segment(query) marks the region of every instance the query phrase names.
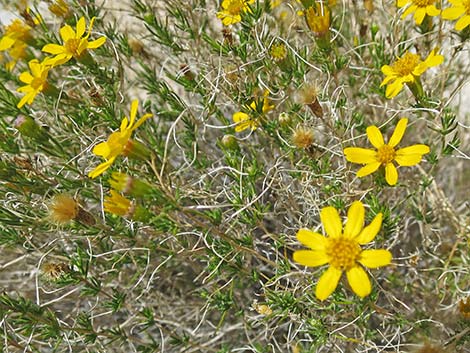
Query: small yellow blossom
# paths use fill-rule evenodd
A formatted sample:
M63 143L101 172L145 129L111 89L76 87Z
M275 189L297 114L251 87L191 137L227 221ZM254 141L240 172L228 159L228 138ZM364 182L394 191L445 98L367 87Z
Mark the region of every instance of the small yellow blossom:
M19 42L22 43L27 42L31 37L30 33L31 27L26 24L19 19L15 19L11 24L5 27L4 35L0 40L0 51L8 50L9 49Z
M309 7L304 11L307 24L311 31L318 36L323 36L329 32L331 18L330 12L327 6L322 3L315 2L315 5Z
M48 87L47 79L50 67L43 62L40 63L37 59L32 59L28 64L31 72L26 71L20 74L19 80L27 84L24 86L17 89L18 92L25 93L25 96L21 99L17 105L18 109L22 107L26 104L31 104L36 96L41 92L47 89Z
M348 161L354 163L366 165L357 172L357 177L363 177L376 171L381 165L385 166L385 178L388 184L394 186L398 180L398 172L393 162L394 161L400 166L413 166L417 164L421 161L423 155L430 152L430 148L426 145L422 144L418 144L399 149L395 149L403 137L407 126L408 119L402 117L398 123L395 130L392 135L387 144L385 144L383 136L380 131L376 126L369 126L366 131L368 138L371 143L377 150L354 147L349 147L344 149L344 153Z
M386 98L394 98L402 89L405 83L413 84L414 83L419 84L419 76L425 72L428 68L440 65L444 61L444 57L441 55L437 55L437 49L434 49L423 62L418 54L407 52L400 58L391 65L384 65L381 69L382 73L386 76L380 86L388 85L386 89Z
M254 3L255 0L223 0L221 5L222 11L217 12L217 17L222 20L223 25L227 26L233 24L237 23L241 21L241 13L244 12L250 11L249 5Z
M136 123L135 121L137 113L138 104L138 100L134 100L131 105L130 118L124 117L121 123L120 130L112 133L106 142L103 142L97 145L93 149L93 153L106 159L107 160L98 166L87 175L91 178L95 178L100 175L108 169L119 155L128 153L129 143L131 143L131 138L132 132L136 129L152 115L150 114L144 114Z
M110 190L111 196L106 196L103 205L104 211L110 213L121 216L131 216L133 212L133 207L132 202L124 197L114 190Z
M368 227L364 227L365 208L360 201L354 201L349 209L344 230L338 211L333 207L326 207L321 210L320 217L324 230L328 237L305 228L298 231L296 237L304 245L311 249L294 251L293 260L305 266L314 267L330 264L329 268L321 276L316 287L315 294L319 300L324 300L335 290L344 271L354 293L361 297L369 295L372 289L370 281L366 272L362 266L369 268L377 268L391 264L392 254L387 250L382 249L376 250L364 250L359 246L371 242L379 232L382 222L382 213L377 214Z
M272 58L276 61L279 61L284 60L287 56L287 51L286 47L284 43L276 43L272 44L269 50L269 53Z
M238 112L234 113L232 117L233 121L237 124L235 127L235 132L240 132L245 130L249 128L253 131L256 130L260 123L257 117L252 116L260 113L258 110L258 104L260 103L255 100L250 105L247 110L252 112L252 115L242 112ZM262 113L264 114L268 112L274 108L274 105L271 105L268 96L269 92L266 90L263 98Z
M396 5L400 8L407 7L401 17L403 19L414 12L414 19L416 24L420 25L423 21L426 15L431 16L436 16L440 14L440 10L436 8L435 3L436 5L436 0L398 0Z
M42 51L56 56L46 59L48 64L52 66L55 66L63 64L67 62L73 57L78 60L84 56L87 52L87 49L95 49L101 46L105 43L106 39L105 37L100 37L99 39L89 42L88 39L91 33L91 32L95 18L93 17L90 22L88 32L84 37L86 27L85 18L81 16L76 25L76 32L68 25L66 25L60 29L60 35L64 45L52 44L48 44L43 47Z
M442 18L448 20L454 20L459 18L455 25L456 30L460 31L464 29L470 25L470 0L448 0L453 5L449 8L447 8L442 11Z
M8 71L12 71L18 61L26 58L28 54L27 49L27 44L23 42L19 41L17 41L9 50L8 52L11 59L11 60L6 63L5 66Z

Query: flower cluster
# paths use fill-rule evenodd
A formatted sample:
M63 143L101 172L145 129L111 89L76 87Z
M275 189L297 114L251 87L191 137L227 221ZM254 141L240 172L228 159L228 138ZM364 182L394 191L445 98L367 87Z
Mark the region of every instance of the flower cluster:
M234 113L232 117L235 124L236 122L235 131L240 132L245 130L249 128L253 131L257 129L260 124L260 120L259 119L260 115L264 114L272 110L274 106L270 101L268 97L269 91L266 90L261 101L257 100L252 101L250 105L245 107L249 114L241 111Z
M28 44L26 44L32 40L31 27L19 19L15 19L9 26L6 26L3 37L0 40L0 52L4 51L8 52L11 59L6 65L7 70L12 71L18 61L25 58L27 55L27 48Z
M227 26L235 24L241 21L241 14L245 12L251 12L249 5L253 4L256 0L223 0L221 6L222 10L217 13L217 17L222 20L223 25Z

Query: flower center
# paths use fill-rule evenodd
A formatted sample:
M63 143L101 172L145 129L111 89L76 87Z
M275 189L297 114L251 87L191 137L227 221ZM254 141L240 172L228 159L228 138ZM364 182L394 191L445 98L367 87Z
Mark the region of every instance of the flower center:
M384 165L393 161L395 158L396 153L393 147L390 146L385 144L379 148L378 147L377 156L377 160Z
M346 270L354 266L361 252L361 249L358 243L354 240L342 237L337 238L328 238L328 242L326 248L326 254L328 255L330 265L338 269Z
M80 43L80 39L78 38L72 38L67 40L64 46L67 52L75 56L80 53L77 52Z
M42 91L43 85L44 85L46 81L41 77L36 77L35 79L34 77L30 84L30 86L36 90L37 91Z
M412 0L413 4L414 4L419 7L427 7L427 6L435 4L435 0Z
M412 73L415 68L422 62L420 57L419 56L419 55L407 52L403 57L398 59L392 66L393 70L401 77L406 76Z
M245 5L243 0L231 0L227 8L227 12L231 14L232 15L239 15L242 10L244 9Z

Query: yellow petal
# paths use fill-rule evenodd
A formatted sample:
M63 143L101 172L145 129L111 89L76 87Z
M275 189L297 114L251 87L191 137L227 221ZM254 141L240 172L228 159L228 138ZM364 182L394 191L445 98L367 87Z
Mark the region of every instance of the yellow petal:
M110 147L108 143L109 142L102 142L95 146L94 147L92 151L94 155L105 157L106 158L110 155L111 151Z
M373 220L368 226L363 229L356 239L357 242L362 245L366 244L372 241L376 236L380 230L382 223L383 216L382 213L378 213Z
M347 161L354 163L362 164L366 164L373 163L377 161L376 157L377 153L375 150L360 148L353 147L349 147L344 149L344 153Z
M388 65L385 65L381 67L381 69L382 73L387 76L396 76L396 74L392 67Z
M133 100L131 104L130 115L130 119L129 128L131 129L134 124L137 113L138 107L138 100Z
M350 207L348 211L348 215L346 224L344 228L344 232L343 233L345 237L352 238L356 237L361 231L364 225L364 219L365 211L362 202L358 201L354 201Z
M373 173L380 167L381 163L376 161L376 162L371 163L359 169L357 173L356 174L358 178L363 177Z
M90 172L89 172L88 176L93 179L105 172L113 163L115 159L116 158L112 158L102 163L95 168L95 169Z
M299 242L313 250L324 250L326 241L326 238L322 235L305 228L302 229L301 229L297 232L296 236L299 241Z
M25 83L30 84L33 80L34 79L32 75L28 72L27 71L22 73L19 76L19 80Z
M85 19L84 17L81 17L77 23L76 26L76 38L81 38L85 32L86 28L86 24Z
M92 17L90 21L88 33L87 32L86 38L88 38L90 36L96 17Z
M330 266L322 275L319 280L316 287L315 294L318 299L323 301L335 290L342 275L342 271Z
M423 22L424 18L426 15L426 8L420 7L415 11L414 15L415 23L419 25Z
M70 39L75 38L75 33L73 29L68 25L66 25L60 29L60 35L64 43Z
M379 129L375 126L369 126L366 130L368 138L371 143L374 147L379 148L383 146L384 144L384 140L382 134Z
M443 10L441 14L441 17L446 20L454 20L458 18L465 13L465 8L463 7L451 7Z
M397 3L397 7L401 8L410 3L410 0L398 0Z
M385 85L390 83L390 81L395 80L397 77L397 75L392 75L390 76L386 76L381 83L380 86L381 87Z
M466 15L462 17L456 22L455 27L456 30L460 31L464 29L468 26L470 25L470 15Z
M393 163L387 163L385 167L385 178L388 184L392 186L396 185L396 184L398 180L398 172L396 168Z
M146 113L148 114L144 114L134 125L132 129L133 132L136 129L145 122L148 118L152 117L152 114Z
M370 280L367 274L363 268L359 266L355 266L346 271L347 278L350 285L354 293L360 297L364 297L370 294L371 290L371 285Z
M436 55L436 49L434 49L425 60L425 65L426 63L427 67L432 67L440 65L444 60L444 56L440 55Z
M124 117L121 122L120 127L120 131L123 132L127 129L128 124L128 120L127 117Z
M238 123L244 121L249 120L249 117L250 118L248 114L241 112L237 112L233 114L232 118L235 123Z
M88 43L87 47L90 49L95 49L103 45L106 41L106 37L101 37L93 41L89 42Z
M339 237L342 233L342 224L337 210L333 207L329 206L322 209L320 213L320 218L326 233L331 237Z
M392 259L392 254L387 250L381 249L376 250L363 250L361 253L358 261L363 265L369 268L376 268L389 265Z
M33 59L28 63L31 73L33 77L40 77L42 71L41 66L38 60L37 59Z
M426 14L430 16L436 16L440 14L441 12L440 10L436 8L434 4L430 5L429 4L426 8Z
M427 154L430 150L428 146L419 144L421 145L414 145L398 150L396 153L395 161L401 166L413 166L417 164L421 161L423 154Z
M30 94L25 95L19 102L18 101L17 108L21 108L26 104L30 97Z
M6 50L10 48L15 44L16 40L8 36L3 36L0 41L0 51L2 51Z
M388 85L386 89L386 98L388 98L390 99L396 96L401 91L403 87L403 83L401 79L398 79Z
M403 118L401 119L400 119L388 143L389 146L394 147L398 145L402 139L404 135L407 125L408 120L407 118Z
M329 262L329 258L324 251L302 250L298 250L293 253L293 260L298 263L304 266L313 267L321 266Z
M404 12L401 17L401 19L403 19L409 15L410 14L414 12L415 12L418 7L415 5L411 5L413 6L408 7Z
M65 48L62 46L55 44L46 44L42 49L42 51L48 53L56 55L56 54L60 54L65 53Z

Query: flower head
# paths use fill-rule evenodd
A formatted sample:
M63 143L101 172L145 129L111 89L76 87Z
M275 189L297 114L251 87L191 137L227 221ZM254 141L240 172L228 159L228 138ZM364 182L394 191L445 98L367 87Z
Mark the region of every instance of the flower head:
M111 196L106 196L103 205L105 213L106 212L121 216L131 216L133 212L133 207L132 202L124 197L114 190L110 190Z
M30 33L31 27L26 24L19 19L15 19L10 25L5 28L4 36L0 40L0 51L8 50L9 49L19 42L23 43L29 40L31 36Z
M274 43L269 50L269 54L275 61L279 61L284 60L287 56L287 52L286 45L283 43Z
M246 109L252 114L250 115L244 112L238 112L234 113L232 117L233 121L237 124L235 127L235 132L240 132L245 130L249 128L253 131L256 130L260 123L256 116L258 114L264 114L268 112L274 108L274 105L270 104L270 101L268 97L269 91L266 90L264 93L261 106L260 101L254 100Z
M442 18L448 20L452 20L459 19L455 25L455 29L459 31L464 29L470 25L470 0L448 0L453 5L449 8L447 8L442 11Z
M385 166L385 179L389 185L396 185L398 178L398 171L393 163L394 161L400 166L413 166L417 164L421 161L423 155L429 153L430 149L427 145L421 144L414 145L400 149L395 149L402 139L406 129L408 119L402 117L398 123L395 130L392 135L387 144L385 144L383 136L380 131L376 126L369 126L367 129L367 135L370 142L377 150L354 147L349 147L344 149L344 154L349 162L361 164L366 164L357 173L357 177L363 177L376 171L381 166Z
M391 65L384 65L381 69L382 73L386 76L380 86L388 85L386 89L386 98L394 98L402 89L405 83L417 83L420 75L424 73L428 68L440 65L444 60L444 56L436 54L437 50L435 48L423 62L418 54L407 52L400 58Z
M113 163L118 156L122 154L126 155L130 152L129 149L132 145L131 136L133 131L139 127L143 122L151 116L151 114L144 114L137 122L135 121L137 113L138 101L134 100L131 105L130 118L124 117L121 123L120 130L112 133L106 142L100 143L93 148L93 153L106 159L106 161L97 166L97 167L88 174L90 178L95 178L107 170Z
M233 24L237 23L241 21L241 13L250 11L249 4L253 4L255 0L223 0L221 5L222 11L217 12L217 17L222 20L223 25L227 26Z
M347 221L343 229L341 220L337 210L333 207L326 207L321 210L320 215L324 230L328 237L307 229L300 229L296 235L298 240L304 245L311 249L295 251L293 255L293 260L305 266L315 267L330 264L329 268L323 273L318 282L315 293L316 297L321 300L325 300L336 288L344 270L353 292L363 298L371 293L371 283L363 267L374 268L385 266L390 264L393 255L387 250L364 250L359 246L371 242L379 232L382 222L382 213L378 214L368 226L364 228L364 219L365 211L363 205L360 201L356 201L349 207Z
M50 4L48 7L50 12L59 17L67 18L71 16L71 12L69 7L65 1L63 0L55 0L54 3Z
M18 93L19 92L25 93L25 96L21 99L17 105L18 109L19 108L23 107L26 103L31 104L36 96L41 92L47 89L48 85L47 83L47 79L50 67L43 62L40 63L37 59L32 59L28 64L30 72L26 71L20 74L19 79L23 82L27 84L17 89Z
M426 15L431 16L436 16L440 14L440 10L436 8L435 3L436 5L436 0L398 0L396 5L400 8L407 7L401 17L402 19L413 13L414 13L414 17L416 24L420 25L423 21Z
M318 36L322 36L329 32L330 24L330 12L327 6L323 4L317 2L312 6L308 7L305 11L305 16L307 24L311 31Z
M84 36L86 28L85 18L81 17L76 25L76 32L68 25L66 25L60 29L60 35L64 45L48 44L43 47L42 51L56 56L46 59L49 65L54 66L60 65L66 63L73 57L78 60L87 52L87 49L95 49L101 46L105 43L106 39L105 37L100 37L99 39L89 42L88 39L91 33L91 32L95 18L93 17L90 22L88 33Z

